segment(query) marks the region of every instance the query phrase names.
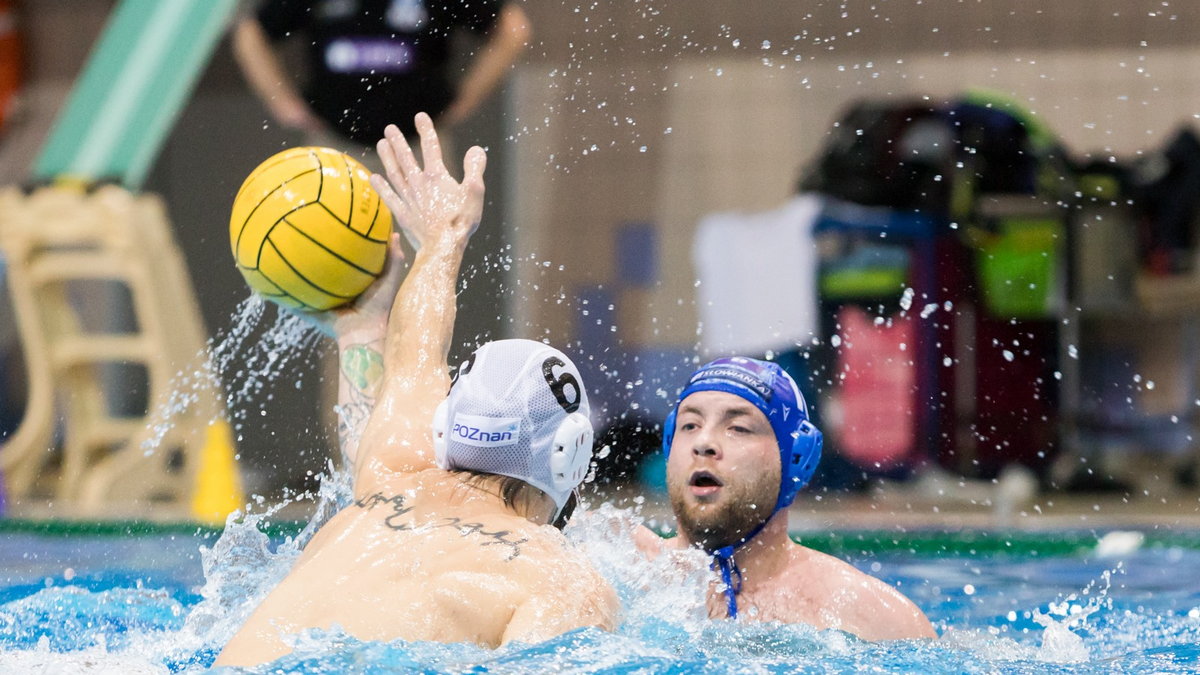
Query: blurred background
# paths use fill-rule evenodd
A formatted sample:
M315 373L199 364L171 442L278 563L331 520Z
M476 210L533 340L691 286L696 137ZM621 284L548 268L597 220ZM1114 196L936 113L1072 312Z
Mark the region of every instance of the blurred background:
M582 2L520 1L533 33L500 88L452 134L458 151L478 142L490 151L486 220L466 256L453 363L483 341L505 337L544 338L576 357L587 381L603 451L597 486L612 494L655 494L661 487L659 423L698 361L732 352L779 360L800 382L828 445L813 493L865 491L882 482L965 491L1015 475L1037 490L1105 492L1146 500L1196 489L1200 294L1196 233L1200 188L1200 37L1200 5L1156 0L1060 0L1042 5L1014 0L879 0L872 2ZM231 261L227 226L232 199L245 176L263 159L306 138L279 126L248 84L222 27L135 192L158 199L195 299L200 336L187 344L218 346L215 400L227 410L245 491L271 496L306 488L337 454L322 366L328 347L300 331L283 331L287 362L248 386L249 353L282 334L269 317L248 321L247 288ZM0 184L18 190L6 208L24 210L46 178L34 170L117 3L111 0L20 0L4 3L0 34L20 38L3 59L11 79L0 129ZM34 404L39 352L20 327L11 283L0 301L0 454L12 509L60 497L71 429L73 385L59 377L51 413L43 411L37 470L19 468L12 442ZM88 361L77 354L70 368L92 370L109 416L142 419L154 407L153 376L121 355ZM135 293L109 283L68 292L65 301L102 332L125 332L140 316ZM81 455L81 471L133 442L117 434ZM460 74L480 43L477 35L455 38ZM288 71L302 77L301 44L281 54ZM173 355L171 372L191 373L186 353ZM243 3L220 18L228 24L257 3ZM137 482L137 457L116 471ZM13 475L32 477L16 493Z

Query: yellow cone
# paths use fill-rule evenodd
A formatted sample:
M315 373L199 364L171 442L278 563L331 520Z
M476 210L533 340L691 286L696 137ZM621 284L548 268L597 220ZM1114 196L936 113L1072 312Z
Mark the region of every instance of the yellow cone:
M235 448L230 427L227 421L217 420L208 427L196 475L192 499L192 513L197 520L206 524L223 525L227 516L244 505L245 499L235 457Z

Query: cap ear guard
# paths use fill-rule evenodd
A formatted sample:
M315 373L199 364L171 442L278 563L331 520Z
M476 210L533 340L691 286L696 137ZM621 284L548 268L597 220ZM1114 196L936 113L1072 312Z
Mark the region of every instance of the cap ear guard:
M593 429L589 419L583 414L576 412L568 415L560 424L556 430L550 455L550 463L552 486L555 491L571 491L580 484L586 476L592 459Z
M447 398L438 405L434 413L432 424L432 432L435 460L438 467L445 470L450 470L447 448L448 444L447 436L449 424L449 399Z
M662 439L663 437L662 451L665 456L669 455L675 432L677 413L677 407L672 409L664 421L662 429Z
M778 503L779 508L785 507L791 504L799 490L805 486L812 477L819 462L823 447L823 434L807 419L800 423L788 457L787 466L783 467L783 473L786 478L782 483Z

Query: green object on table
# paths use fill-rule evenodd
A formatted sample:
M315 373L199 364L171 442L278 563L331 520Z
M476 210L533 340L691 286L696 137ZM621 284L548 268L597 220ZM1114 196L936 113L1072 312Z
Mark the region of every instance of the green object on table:
M1060 220L1052 218L1010 218L999 221L997 234L988 238L977 251L977 265L986 309L993 315L998 317L1031 319L1046 318L1052 315L1055 289L1059 272L1063 227Z
M818 276L819 293L823 300L858 300L899 296L907 285L910 273L911 255L904 247L860 244L849 254L821 265Z

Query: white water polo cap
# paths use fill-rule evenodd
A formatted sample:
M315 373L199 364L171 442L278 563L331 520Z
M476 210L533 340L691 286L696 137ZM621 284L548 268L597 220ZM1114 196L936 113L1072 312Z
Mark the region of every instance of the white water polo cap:
M593 430L589 417L590 409L578 369L563 352L533 340L510 339L490 342L479 348L460 366L448 396L437 408L432 426L437 466L447 470L468 470L512 477L533 485L551 497L561 514L572 492L588 474L592 455Z

